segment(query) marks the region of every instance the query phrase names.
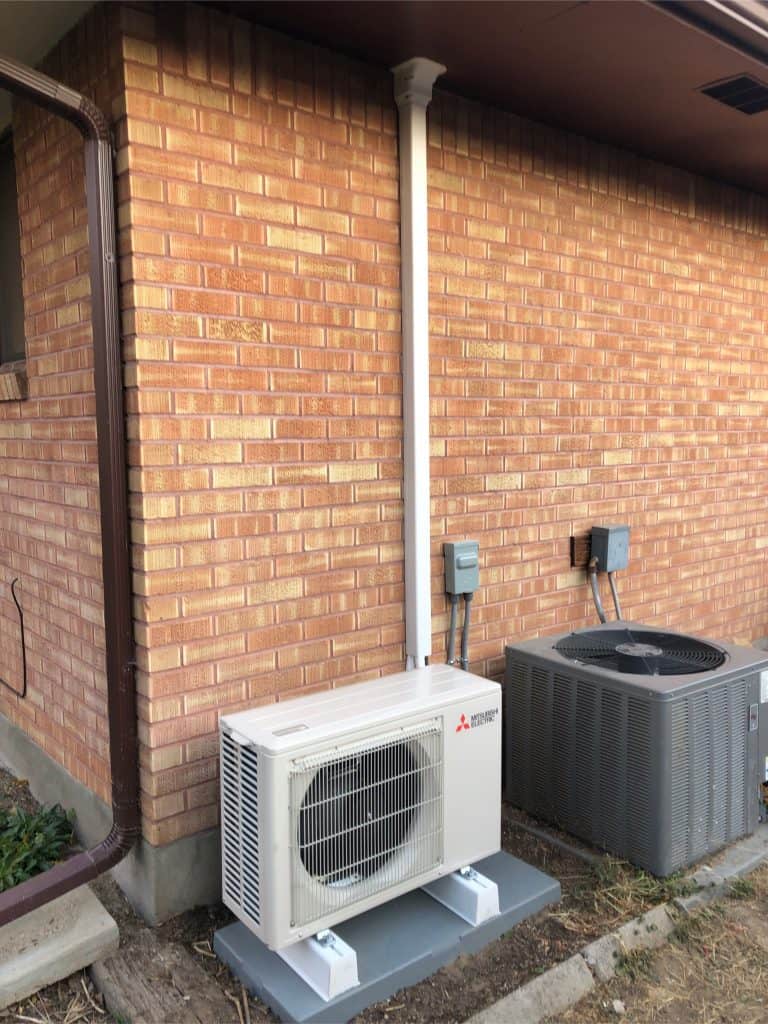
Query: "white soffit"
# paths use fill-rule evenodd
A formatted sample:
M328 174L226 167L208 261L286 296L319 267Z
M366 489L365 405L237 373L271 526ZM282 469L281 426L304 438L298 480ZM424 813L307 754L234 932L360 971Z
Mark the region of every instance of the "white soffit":
M94 4L92 0L0 0L0 54L35 67ZM0 132L9 124L11 113L11 97L6 91L0 89Z

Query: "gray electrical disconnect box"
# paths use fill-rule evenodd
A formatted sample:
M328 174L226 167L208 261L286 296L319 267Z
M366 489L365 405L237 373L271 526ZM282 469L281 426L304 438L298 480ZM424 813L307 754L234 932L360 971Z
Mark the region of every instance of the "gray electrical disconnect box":
M628 565L629 549L629 526L623 525L617 525L604 527L598 526L591 529L591 558L597 558L597 567L599 572L612 572L626 569Z
M474 593L479 584L479 543L474 541L445 542L444 549L446 592L450 594L461 594Z

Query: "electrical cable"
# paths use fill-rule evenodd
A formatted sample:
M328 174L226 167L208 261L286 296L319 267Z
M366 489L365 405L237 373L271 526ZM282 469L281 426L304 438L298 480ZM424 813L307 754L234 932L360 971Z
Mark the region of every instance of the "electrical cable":
M622 620L623 616L613 572L608 572L608 578L616 612L617 620Z
M594 558L590 560L588 568L593 599L597 613L601 623L606 623L607 619L603 606L599 590L598 580L597 559Z
M450 600L451 604L450 621L448 637L447 662L448 665L454 665L456 660L455 655L455 646L457 622L457 613L460 595L456 594L450 594Z
M468 656L468 647L470 622L471 602L473 598L473 593L464 593L465 606L461 640L461 650L460 665L461 669L467 671L469 663Z
M17 612L19 620L21 651L22 685L21 691L17 689L0 676L0 683L12 693L21 699L26 698L27 688L27 663L26 648L23 612L16 593L16 585L18 582L18 577L11 582L11 593Z

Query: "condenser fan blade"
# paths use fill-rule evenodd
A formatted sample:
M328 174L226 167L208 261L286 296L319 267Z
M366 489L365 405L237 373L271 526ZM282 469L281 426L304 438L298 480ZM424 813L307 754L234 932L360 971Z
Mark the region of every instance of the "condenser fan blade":
M725 660L725 654L713 645L692 637L634 627L599 630L587 630L575 632L557 642L554 646L557 651L569 660L624 674L651 676L656 675L682 675L702 672L719 667Z

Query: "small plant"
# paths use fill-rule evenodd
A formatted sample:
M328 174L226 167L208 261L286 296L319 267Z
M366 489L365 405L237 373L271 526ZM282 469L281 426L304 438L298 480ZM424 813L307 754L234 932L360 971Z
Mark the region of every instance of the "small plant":
M716 929L721 923L724 916L724 908L719 903L705 907L701 907L693 913L683 913L678 917L671 936L674 941L684 946L700 947L706 932Z
M728 893L731 898L743 900L753 898L756 893L755 887L752 881L742 877L736 877L731 882L729 886Z
M682 945L687 946L697 941L702 933L703 924L701 915L691 915L685 914L679 918L672 933L672 939Z
M616 973L625 977L630 981L635 982L649 974L654 957L653 950L637 950L620 955L616 965Z
M59 860L71 842L73 834L73 815L58 805L31 813L26 812L17 807L6 810L0 809L0 893L47 869Z
M635 915L650 907L693 892L695 887L691 880L679 874L660 879L617 858L606 856L595 864L593 872L598 884L593 896L596 906L611 910L618 918Z

